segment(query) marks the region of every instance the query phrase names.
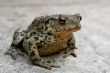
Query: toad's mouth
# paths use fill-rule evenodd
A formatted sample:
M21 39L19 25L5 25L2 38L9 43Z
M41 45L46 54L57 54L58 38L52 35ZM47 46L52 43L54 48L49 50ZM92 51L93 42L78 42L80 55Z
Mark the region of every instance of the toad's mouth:
M73 25L69 26L65 26L58 29L55 29L56 34L57 33L62 32L75 32L81 29L81 25L80 24L76 26L71 26Z

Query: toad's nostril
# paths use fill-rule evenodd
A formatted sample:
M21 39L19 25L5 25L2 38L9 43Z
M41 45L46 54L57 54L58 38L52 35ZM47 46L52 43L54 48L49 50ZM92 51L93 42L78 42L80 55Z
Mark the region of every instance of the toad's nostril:
M76 14L75 15L75 16L77 19L81 21L82 19L81 15L78 13Z
M83 17L79 16L80 21L83 19L81 18Z

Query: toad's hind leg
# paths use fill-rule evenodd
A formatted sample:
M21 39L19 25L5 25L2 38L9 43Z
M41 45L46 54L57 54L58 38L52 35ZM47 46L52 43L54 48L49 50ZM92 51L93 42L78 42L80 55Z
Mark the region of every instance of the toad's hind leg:
M64 58L70 55L74 56L75 58L76 56L76 55L74 51L76 48L77 50L75 43L75 39L73 34L72 33L70 40L69 38L67 45L69 46L64 50L65 56L64 54Z
M26 31L19 28L20 29L17 29L14 33L12 45L17 46L19 46L21 42L22 42L24 37L25 37L26 33Z
M27 40L26 39L23 43L23 46L30 58L33 64L38 66L46 68L50 70L52 66L53 67L60 67L55 65L54 65L47 62L39 56L38 49L37 51L38 48L36 44L34 43L36 42L31 41L35 39L31 38Z
M23 40L23 39L26 34L25 30L19 29L18 29L14 32L13 41L10 47L4 54L5 55L9 55L13 58L12 59L16 60L17 55L19 54L20 55L24 55L22 51L24 51L21 46L23 45L21 45Z
M12 46L3 54L6 55L10 55L12 59L16 60L17 53L15 47L12 47Z
M11 45L11 47L3 54L6 55L10 55L12 59L16 60L18 55L18 54L22 56L25 54L21 51L21 50L16 47Z

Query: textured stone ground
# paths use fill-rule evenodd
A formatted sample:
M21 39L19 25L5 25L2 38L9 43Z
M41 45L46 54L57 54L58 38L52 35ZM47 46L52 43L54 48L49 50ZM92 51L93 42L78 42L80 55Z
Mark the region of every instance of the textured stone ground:
M57 1L53 0L0 0L0 73L110 73L110 4L109 6L110 2L109 0L61 0ZM81 23L82 23L82 27L81 31L74 33L75 35L76 40L78 48L76 51L78 57L76 58L70 56L62 60L61 59L61 58L58 59L57 64L61 65L61 68L54 68L50 71L46 69L36 66L32 65L29 60L28 57L21 56L20 55L16 61L13 60L8 56L3 55L3 54L9 47L10 46L14 30L20 27L25 28L27 27L36 16L46 15L57 14L76 14L74 13L79 13L82 15L83 19Z

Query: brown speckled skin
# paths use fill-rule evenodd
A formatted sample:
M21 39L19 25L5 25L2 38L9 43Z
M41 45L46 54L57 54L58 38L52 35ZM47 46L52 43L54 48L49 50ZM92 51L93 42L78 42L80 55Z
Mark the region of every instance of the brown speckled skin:
M61 32L55 35L56 36L56 41L52 43L48 44L41 45L42 47L40 49L38 49L39 53L40 56L46 56L46 55L52 54L60 51L68 47L68 44L67 45L69 39L71 39L72 36L73 34L70 33L67 33L67 32ZM75 41L72 42L75 43ZM44 52L44 50L46 51ZM62 34L62 35L61 34ZM46 49L46 50L45 50Z
M56 15L46 16L36 17L35 19L25 31L23 30L16 30L16 32L14 33L12 45L16 47L21 46L22 46L23 50L28 54L33 63L33 64L44 67L48 69L52 69L50 68L54 66L57 67L59 67L45 62L41 57L42 56L46 56L54 53L59 52L64 49L69 48L69 49L73 49L77 48L75 46L75 40L73 35L72 32L74 32L78 31L81 27L80 22L82 18L79 14L71 15L63 15L59 14L61 15ZM75 55L72 51L71 53L67 53L69 56L69 54L73 54L75 57Z

